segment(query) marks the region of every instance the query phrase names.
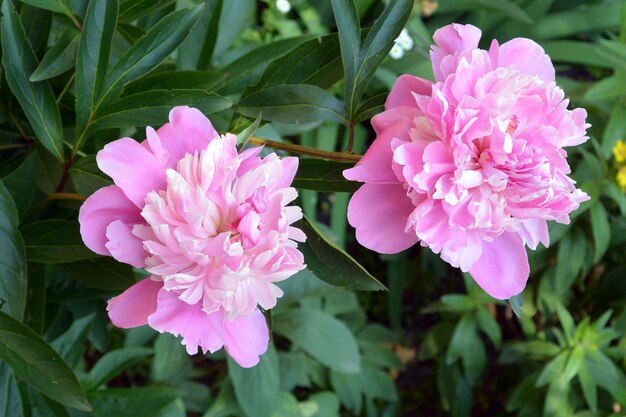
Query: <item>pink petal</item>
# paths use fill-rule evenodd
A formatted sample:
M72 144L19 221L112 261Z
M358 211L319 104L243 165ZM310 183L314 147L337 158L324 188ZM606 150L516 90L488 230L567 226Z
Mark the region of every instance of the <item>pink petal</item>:
M415 244L419 240L413 232L407 233L405 231L407 220L414 207L401 184L368 184L363 185L353 196L348 207L348 221L356 230L356 236L359 243L364 246L380 253L397 253Z
M87 199L81 207L79 213L80 233L85 244L88 248L97 253L103 255L112 255L106 247L108 240L106 234L106 228L114 221L119 220L126 224L139 223L143 223L143 219L138 208L130 201L119 187L115 185L111 185L98 190Z
M514 65L515 69L525 74L538 76L545 82L549 83L555 81L555 70L549 56L545 52L543 48L535 42L529 39L523 38L515 38L505 43L499 47L498 56L498 66L503 67Z
M182 159L186 153L194 154L194 152L204 150L211 141L220 136L212 125L208 118L197 109L184 106L179 106L174 108L170 111L169 118L170 123L164 125L156 132L161 139L163 145L171 154L176 159Z
M141 326L147 324L148 318L157 308L157 294L162 287L162 282L153 280L150 278L145 278L129 288L120 295L113 298L108 301L107 310L110 318L114 325L121 328L131 328Z
M112 178L117 186L121 188L129 199L138 207L142 208L145 204L144 200L147 194L151 191L166 189L166 176L165 171L167 167L162 165L162 161L146 148L131 138L122 138L106 145L97 155L97 162L100 169Z
M456 54L461 54L466 51L477 48L481 35L481 31L477 27L470 25L464 25L453 23L437 30L433 36L436 45L431 48L431 57L434 74L437 81L443 81L448 72L454 68L447 68L450 65L448 61ZM442 66L446 67L446 71L442 71Z
M482 255L470 270L470 274L481 287L494 298L501 299L508 299L522 292L526 284L530 270L527 255L522 240L516 233L506 232L489 242L483 242L483 248Z
M521 222L519 234L522 240L530 249L535 250L540 242L546 247L548 247L550 241L547 223L546 220L540 219L526 219Z
M186 346L188 354L196 354L200 346L204 353L217 351L222 347L224 335L222 326L223 314L221 310L209 314L202 310L202 301L192 306L179 299L176 293L161 289L158 294L156 311L148 317L148 322L151 327L160 332L166 332L183 337L182 344Z
M355 167L343 171L344 177L349 180L373 183L381 183L394 184L398 183L398 179L392 168L392 162L393 154L391 146L391 142L395 139L400 139L406 141L410 141L409 130L411 126L411 120L402 116L390 127L381 132ZM395 111L391 110L382 114Z
M262 354L267 351L269 340L269 332L265 318L257 308L250 317L239 318L232 321L224 320L224 348L233 359L242 367L247 368L254 366L258 363Z
M132 234L132 227L117 219L109 225L106 230L106 236L109 240L105 245L113 257L118 261L129 264L138 268L145 267L145 259L150 255L143 249L143 241Z
M417 107L414 94L423 95L427 96L431 94L432 86L433 82L411 75L405 74L398 77L385 103L385 108L388 109L404 106L409 107Z

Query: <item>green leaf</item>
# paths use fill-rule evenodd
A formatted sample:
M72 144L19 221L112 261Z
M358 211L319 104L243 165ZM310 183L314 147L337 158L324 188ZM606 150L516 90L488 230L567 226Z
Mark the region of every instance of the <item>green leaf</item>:
M581 365L578 371L578 379L582 388L583 394L588 405L591 411L595 412L597 409L597 384L595 379L591 373L588 368L586 359Z
M626 105L617 102L613 107L603 133L602 140L602 156L607 159L611 158L612 150L617 140L620 140L626 137Z
M125 84L138 78L152 70L172 53L185 39L198 19L200 8L195 7L175 11L169 14L158 22L125 53L107 74L102 91L99 97L99 103L109 103L114 100Z
M363 393L367 396L374 399L380 399L391 402L398 402L398 393L394 382L391 378L389 374L381 370L376 369L370 366L364 366L362 372L358 374L358 376Z
M456 0L443 2L437 10L438 13L463 12L473 9L477 9L484 12L498 12L512 19L527 25L532 25L534 22L527 12L515 3L509 0Z
M348 254L322 234L305 216L299 224L300 229L306 234L307 238L306 242L297 244L303 254L308 267L318 278L330 284L354 290L369 291L383 290L387 288L370 274L355 260Z
M282 85L272 86L252 94L242 99L237 106L237 111L248 117L256 117L261 112L265 120L296 124L323 121L328 121L347 124L344 107L336 98L326 91L318 87L311 85L301 84L297 85Z
M99 256L87 248L82 241L78 223L62 220L50 219L29 224L22 228L22 234L24 238L28 261L39 263L49 263L53 264L78 261L97 257Z
M0 311L0 359L10 366L19 377L42 393L67 406L86 411L92 410L73 372L62 359L47 343L31 330L4 313Z
M336 372L331 370L330 375L330 383L334 392L336 392L340 399L342 404L356 415L361 415L362 399L361 387L358 381L358 375Z
M24 218L28 210L38 197L42 199L45 197L39 189L37 182L41 170L42 162L37 152L31 152L21 164L10 174L5 177L3 181L12 196L21 218Z
M19 17L13 6L11 1L3 1L2 6L1 30L2 56L2 64L8 85L20 104L36 136L46 148L60 161L64 161L63 148L63 134L59 109L52 91L48 83L44 82L30 83L28 78L38 66L37 59L29 42Z
M571 287L576 280L583 265L585 254L588 249L588 245L584 235L579 229L575 228L568 233L564 237L560 242L558 248L556 268L554 276L556 294L565 294Z
M570 354L564 369L562 373L562 378L567 381L569 381L575 377L578 373L585 360L585 351L582 346L577 346L569 352Z
M445 311L462 312L466 312L470 311L474 308L474 304L471 298L464 294L447 294L441 297L441 303L446 306Z
M603 187L603 195L604 195L610 198L618 205L620 212L622 216L626 217L626 194L615 182L611 181L605 181Z
M476 331L476 322L473 316L468 314L462 316L453 333L446 357L446 363L451 364L463 357L464 352L468 349L470 341L475 337Z
M319 392L312 395L308 398L307 402L312 402L316 403L316 407L317 411L312 417L338 417L339 415L340 405L339 400L336 394L331 392Z
M537 38L544 39L548 38L567 37L579 33L617 29L620 23L621 9L622 6L620 2L603 2L591 5L583 5L576 7L569 8L560 12L551 13L537 21L531 28L531 38Z
M90 330L95 317L95 312L88 315L77 319L76 319L65 332L50 343L52 347L71 367L75 366L82 355L84 348L82 344L86 338Z
M169 113L174 106L185 105L195 107L205 114L209 114L229 108L233 103L218 95L201 90L153 90L124 97L99 110L94 116L92 123L93 130L152 125L161 125L167 122Z
M21 394L15 377L9 366L3 363L0 363L0 415L8 417L24 417L24 411Z
M343 176L343 170L352 168L355 164L312 158L300 158L297 174L292 184L295 188L312 190L322 192L355 192L362 184L352 181L346 180Z
M26 255L23 241L18 229L18 213L10 193L0 180L0 245L1 249L0 254L0 300L1 310L19 320L23 317L25 308L27 289Z
M587 100L606 100L626 95L626 77L622 74L617 74L606 78L594 83L585 93L584 98Z
M153 353L151 349L140 347L127 347L107 352L102 358L101 357L82 382L82 385L85 391L91 391L96 389L109 381L135 364L149 356Z
M226 74L210 71L165 71L147 75L127 84L124 88L124 95L130 95L145 92L149 90L194 90L198 89L208 91L212 91L226 80Z
M173 402L177 400L178 394L176 390L168 388L138 387L128 389L122 388L108 389L96 391L88 395L89 400L92 405L94 417L154 417L163 409Z
M496 348L500 348L502 341L502 333L500 327L495 319L486 308L480 307L476 315L476 321L479 329L487 335L493 344Z
M250 137L255 133L259 126L262 120L262 114L259 114L254 122L237 134L237 138L236 142L238 146L246 144Z
M277 354L273 347L270 346L265 354L261 356L259 364L251 368L243 368L240 366L229 357L227 361L229 375L232 382L236 397L241 408L247 417L269 417L273 411L280 391L280 386L278 360Z
M211 61L219 32L219 22L222 8L223 0L206 0L204 4L203 10L198 23L191 32L188 39L182 44L179 50L177 64L180 69L206 69L210 67Z
M583 41L561 40L563 41L556 41L542 42L541 45L554 62L575 64L588 65L604 68L613 68L615 65L608 61L603 54L598 51L598 46L594 43Z
M569 351L563 351L554 358L546 365L537 379L534 386L538 388L556 380L561 378L563 370L567 361L569 355Z
M176 1L174 0L124 0L120 6L120 10L119 14L120 20L125 20L131 22L140 18L154 13L170 5Z
M345 97L346 104L350 116L353 120L357 113L358 104L362 96L378 68L387 56L393 45L395 40L403 29L411 13L414 1L410 0L391 0L383 12L373 25L364 41L359 53L356 69L356 74L349 92Z
M574 343L574 334L576 327L572 316L568 310L560 302L556 304L556 311L560 321L569 346L572 346Z
M596 263L600 261L606 252L609 246L611 238L611 231L607 213L602 203L599 201L590 208L591 223L591 227L594 243L594 262Z
M244 97L258 91L271 86L285 84L301 84L314 85L324 89L329 88L342 78L343 74L338 39L336 33L306 41L285 55L273 61L266 69L257 84L244 90Z
M361 365L361 359L357 343L353 335L345 324L332 316L317 310L307 309L290 309L286 313L275 316L274 321L274 331L290 340L295 345L308 353L324 365L337 372L356 373L360 371Z
M109 257L98 257L81 261L58 264L53 267L64 276L73 279L88 287L106 290L122 291L127 289L135 283L133 271L131 266L121 263Z
M154 344L155 356L152 362L151 373L153 381L160 381L171 384L173 382L181 379L182 372L188 371L189 366L189 356L186 352L185 348L181 343L179 339L167 333L158 335Z
M20 0L21 2L43 9L49 10L58 13L64 14L68 17L74 22L76 22L76 19L71 8L70 0Z
M101 172L97 165L95 155L90 155L80 159L71 166L70 173L70 177L75 188L79 193L85 196L89 196L102 187L113 185L113 183L111 179Z
M344 96L346 100L352 95L357 77L357 68L360 49L361 48L360 25L356 7L353 0L331 0L333 11L338 32L342 60L345 76L345 89Z
M58 40L46 54L39 65L29 78L30 82L36 82L52 78L64 73L75 65L76 50L78 45L79 37L78 33L72 29L68 29L62 33Z
M82 30L77 50L75 90L76 100L76 134L81 136L86 128L93 113L97 107L97 103L107 72L112 42L117 24L118 8L118 0L104 0L100 1L90 1L84 18Z
M234 94L238 95L248 86L255 84L269 63L286 54L294 48L304 42L313 39L312 35L303 36L279 40L256 48L233 61L222 67L220 71L227 75L226 79L218 92L223 95L227 95ZM231 3L226 2L225 8Z
M523 292L521 292L521 293L511 297L508 300L513 312L519 318L523 317L522 316L523 296Z

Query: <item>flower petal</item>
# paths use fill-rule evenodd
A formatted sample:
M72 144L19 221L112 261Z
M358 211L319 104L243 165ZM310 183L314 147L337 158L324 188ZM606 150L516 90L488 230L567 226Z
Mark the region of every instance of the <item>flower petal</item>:
M108 239L106 235L107 228L114 220L120 220L124 223L130 224L135 223L143 223L143 219L138 208L130 201L119 187L115 185L111 185L98 190L87 199L81 207L79 213L80 233L85 244L88 248L97 253L103 255L112 255L106 245Z
M101 170L111 177L117 186L123 190L125 195L138 207L142 208L145 204L145 197L150 191L163 190L166 186L166 166L163 166L162 161L145 147L131 138L122 138L106 145L97 155L97 163Z
M143 241L132 234L132 227L117 219L109 225L106 230L106 236L109 240L105 245L113 257L120 262L126 263L135 267L140 268L145 267L145 261L149 254L143 249Z
M482 255L470 270L470 274L481 287L494 298L501 299L508 299L522 292L526 284L530 271L527 254L521 239L516 233L507 232L495 238L490 242L483 242Z
M207 313L202 310L202 301L192 306L179 299L176 293L161 289L158 294L156 311L148 318L148 322L151 327L160 332L166 332L183 337L182 344L186 346L187 352L191 355L197 353L200 346L204 353L217 351L222 347L224 338L222 323L224 314L221 310L211 313Z
M405 232L408 218L414 207L401 184L368 184L363 185L353 196L348 207L348 221L356 230L356 236L359 243L368 248L381 253L397 253L415 244L419 240L413 232Z
M355 167L343 171L344 177L349 180L373 183L386 183L393 184L398 183L398 179L392 168L392 162L393 154L391 143L394 139L399 139L403 141L410 141L409 130L411 126L411 119L404 117L399 117L392 126L386 129L381 132ZM396 109L384 113L378 116L388 114L397 110ZM405 107L397 109L407 109Z
M544 82L549 83L555 81L555 70L550 58L539 44L529 39L523 38L515 38L501 45L498 51L498 66L503 67L514 65L516 70L528 75L540 77Z
M184 106L173 107L168 117L170 122L158 129L157 133L161 140L163 145L176 160L182 159L186 153L192 154L198 151L204 150L213 139L219 137L219 135L212 125L208 118L197 109Z
M161 289L163 284L159 281L155 281L150 278L145 278L129 288L120 295L108 300L107 309L110 318L114 325L121 328L131 328L141 326L147 324L148 318L157 308L157 294Z
M411 75L405 74L398 77L386 100L385 107L387 109L404 106L411 107L417 107L416 100L414 94L430 96L433 82Z
M463 52L477 48L481 35L481 30L471 24L463 25L454 23L443 27L437 30L433 36L436 45L432 46L430 55L431 57L433 70L436 81L444 81L447 74L455 70L453 55L458 54L462 54Z
M257 308L249 317L239 318L232 321L224 320L224 348L233 359L242 367L247 368L254 366L258 363L262 354L267 351L269 340L269 332L265 318Z

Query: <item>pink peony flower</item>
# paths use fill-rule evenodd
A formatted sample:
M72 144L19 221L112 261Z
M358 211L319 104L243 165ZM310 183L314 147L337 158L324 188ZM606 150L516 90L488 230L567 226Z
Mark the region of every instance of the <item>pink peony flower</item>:
M148 324L156 330L181 336L189 354L219 350L222 346L242 367L254 366L267 348L269 337L267 324L257 305L265 309L273 308L283 292L273 283L285 279L304 268L302 254L298 251L296 241L305 241L304 233L289 225L302 217L301 208L287 205L297 197L297 191L290 186L298 167L298 159L291 157L280 159L273 153L263 158L258 157L261 148L253 148L238 154L235 135L219 136L207 118L196 109L176 106L170 113L170 122L157 130L146 128L147 139L141 143L127 137L110 143L96 155L99 167L114 180L115 185L102 188L88 198L80 209L79 218L83 240L90 249L99 254L112 256L117 260L148 271L151 275L109 301L107 310L112 321L118 327L129 328Z
M452 265L470 273L479 285L495 298L506 299L522 291L530 273L525 245L534 250L539 243L550 244L546 220L569 223L569 213L589 196L575 188L563 147L581 144L587 140L584 109L569 110L563 91L554 83L555 71L550 59L539 45L528 39L516 38L500 46L494 39L488 52L477 48L481 33L475 26L452 24L438 30L434 36L435 44L431 51L435 83L409 75L399 77L386 102L386 111L371 119L378 136L357 166L344 172L345 178L366 183L351 198L347 217L362 245L382 253L396 253L418 242L431 249ZM385 228L371 219L385 218Z

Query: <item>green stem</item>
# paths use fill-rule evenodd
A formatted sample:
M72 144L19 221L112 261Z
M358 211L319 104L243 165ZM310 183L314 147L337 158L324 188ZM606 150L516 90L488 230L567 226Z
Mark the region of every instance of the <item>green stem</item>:
M309 147L287 143L272 141L252 136L248 139L250 144L260 146L266 146L275 149L282 150L294 153L313 156L326 159L344 162L351 162L355 163L359 161L362 156L345 152L336 152L324 151Z

